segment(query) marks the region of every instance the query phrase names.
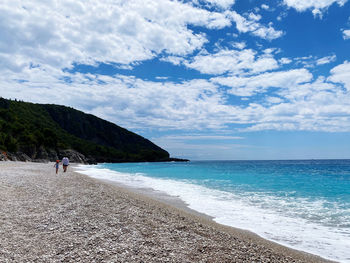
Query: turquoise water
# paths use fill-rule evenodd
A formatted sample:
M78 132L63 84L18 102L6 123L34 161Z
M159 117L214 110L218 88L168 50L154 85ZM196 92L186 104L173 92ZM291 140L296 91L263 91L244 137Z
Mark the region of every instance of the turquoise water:
M211 216L219 223L250 230L266 238L297 249L320 255L327 258L350 263L350 160L303 160L301 161L196 161L185 163L140 163L100 164L96 166L83 166L84 173L97 178L112 180L136 188L149 188L178 197L188 204L190 208Z

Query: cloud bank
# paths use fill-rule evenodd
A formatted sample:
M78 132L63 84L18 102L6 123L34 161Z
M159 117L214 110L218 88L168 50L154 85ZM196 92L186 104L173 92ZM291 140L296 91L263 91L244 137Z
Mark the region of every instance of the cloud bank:
M209 8L201 7L198 1L187 2L164 0L96 1L56 1L52 2L5 0L0 3L0 96L44 103L65 104L92 113L129 128L140 129L147 127L151 129L194 130L215 129L234 129L243 131L274 130L350 131L350 65L347 61L332 67L328 73L316 77L310 68L329 64L336 61L336 55L331 54L321 58L314 58L312 66L303 68L298 62L308 60L283 57L272 43L284 36L284 31L276 29L271 22L266 22L261 14L250 12L242 14L232 10L234 0L206 0ZM80 65L89 65L97 69L101 63L125 70L135 68L144 62L159 60L183 70L192 70L198 73L197 78L172 81L166 76L149 80L127 74L109 74L81 72L74 69ZM341 6L346 1L300 1L284 0L285 4L300 11L311 9L321 10L335 3ZM209 32L216 32L228 28L233 41L230 46L212 48ZM238 37L242 35L247 39L252 37L257 44L254 48ZM344 30L344 39L349 34Z

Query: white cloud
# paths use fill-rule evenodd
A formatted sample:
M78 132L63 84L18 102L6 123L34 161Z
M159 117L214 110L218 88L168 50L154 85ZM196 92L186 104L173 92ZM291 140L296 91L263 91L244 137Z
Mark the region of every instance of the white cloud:
M237 30L240 32L245 33L249 32L254 35L267 40L272 40L280 37L283 35L283 31L276 30L273 28L271 22L267 27L259 23L253 17L253 20L250 16L248 19L242 16L236 12L234 11L230 11L232 12L226 12L227 16L231 18L236 24Z
M271 25L267 27L256 22L260 16L252 14L247 19L234 12L211 12L179 1L161 0L157 1L149 0L112 1L108 0L95 1L71 0L58 1L49 3L41 1L37 2L29 1L24 3L19 0L5 0L0 3L0 58L0 71L20 72L30 66L53 67L58 69L71 68L76 64L98 65L100 63L112 63L123 69L132 69L133 63L151 59L161 54L164 60L179 66L184 57L202 48L204 44L208 42L206 34L200 33L194 33L187 25L191 25L215 29L231 26L232 21L235 21L240 32L250 32L257 36L270 40L281 36L282 32L274 30ZM209 2L224 6L229 6L235 3L231 0L213 1Z
M231 43L232 47L242 50L243 49L246 47L246 43L244 42L235 42Z
M251 14L250 12L248 18L253 21L257 21L261 20L262 16L258 14L255 14L251 12Z
M167 80L169 78L167 77L161 77L159 76L155 78L158 80Z
M282 64L289 64L293 61L291 59L287 58L283 57L285 58L282 58L278 61Z
M314 9L313 8L312 13L314 16L315 17L319 17L321 20L323 18L323 14L321 10L319 9Z
M341 31L343 32L343 37L345 40L350 39L350 30L348 29L349 30L345 30Z
M284 11L285 12L282 12L278 15L276 19L279 21L281 21L285 18L287 17L288 13Z
M267 10L269 9L269 6L266 4L262 4L261 7L262 9Z
M263 50L264 55L265 54L269 54L267 55L272 54L276 54L280 53L281 50L276 48L267 48Z
M336 61L337 58L336 55L332 55L320 58L310 55L309 56L299 57L297 57L293 59L296 63L297 65L301 65L306 68L314 68L321 65L328 64L332 62Z
M327 8L333 4L333 3L337 3L339 6L343 6L347 1L348 0L307 0L309 1L301 0L284 0L284 4L285 4L290 7L292 7L299 11L304 11L308 9L322 9Z
M234 6L235 0L203 0L206 2L210 3L210 4L218 6L222 8L226 9L232 6L233 4Z
M0 88L2 97L15 98L33 102L62 104L80 109L111 121L128 128L140 128L144 127L178 129L220 128L226 123L222 121L229 118L228 112L236 107L225 105L225 96L216 85L205 80L194 80L181 83L175 83L168 81L146 81L133 77L119 75L113 76L74 73L65 73L53 70L49 72L38 68L24 69L20 76L16 74L0 76ZM17 78L27 80L21 84ZM63 79L70 79L68 83Z
M312 12L315 16L320 15L318 16L322 17L322 11L326 9L333 4L336 3L340 6L342 6L348 1L346 0L296 0L283 0L284 4L295 9L300 12L305 11L312 8Z
M107 0L98 1L68 0L52 2L37 1L5 0L0 2L0 53L3 59L2 67L15 71L20 71L31 64L43 66L47 65L62 68L71 68L73 63L94 65L99 62L108 63L128 64L138 61L150 59L161 53L183 56L191 53L195 50L200 49L207 40L205 34L196 34L186 26L193 25L216 29L231 26L231 21L223 14L216 12L210 12L178 1L162 0L157 1L147 0L113 1Z
M180 65L184 60L184 58L183 57L175 56L170 56L161 58L159 59L162 61L171 63L175 65Z
M329 56L318 59L316 62L317 65L322 65L330 63L335 61L336 59L336 55L331 55L333 56Z
M252 32L253 34L264 39L271 40L281 37L283 35L283 31L277 31L270 25L267 27L260 27L256 29L256 30Z
M297 86L302 83L311 81L312 75L305 69L298 69L294 70L277 72L265 73L259 75L247 77L218 77L210 79L215 83L226 86L232 88L228 92L234 95L239 96L252 96L258 93L264 93L269 88L285 88Z
M35 1L3 0L0 4L0 96L27 100L34 102L64 104L95 114L128 128L139 129L146 127L164 129L200 130L205 128L218 129L231 124L242 124L252 130L275 129L350 131L350 72L350 63L346 62L333 68L329 79L319 78L314 81L311 73L305 69L296 69L288 71L268 72L279 69L280 65L290 63L291 59L283 58L278 61L273 57L278 51L266 48L259 53L251 49L246 49L246 43L237 41L234 45L236 50L220 50L213 54L204 52L204 45L208 40L206 35L190 29L189 25L211 29L219 29L228 26L234 21L239 32L252 34L268 40L281 37L283 32L257 22L261 18L255 14L244 17L233 11L212 12L178 1L162 0L156 1L146 0L114 1L110 0L92 1L66 0L49 2ZM174 83L163 77L157 78L157 81L146 81L135 77L119 75L110 76L95 74L71 73L63 70L77 64L96 65L101 62L115 64L124 69L130 69L139 62L161 56L161 60L188 67L209 74L229 74L209 80L199 79ZM300 58L301 63L312 60L312 65L321 65L335 60L335 55L316 60L314 57ZM231 95L244 96L242 104L230 105ZM208 1L223 6L231 6L235 1ZM264 99L254 102L254 94L260 94ZM192 58L187 58L197 50L203 51ZM315 5L307 8L322 8ZM228 90L220 85L228 86Z
M280 89L275 93L279 96L275 102L266 106L254 105L254 109L260 109L261 113L260 118L257 122L246 129L252 131L271 129L272 130L298 130L321 131L333 132L338 131L350 131L350 93L345 91L338 85L327 82L324 77L320 77L313 82L301 83L296 83L291 85L287 85ZM347 71L347 65L341 65L333 70L334 76L338 75L339 79L333 79L338 81L343 80L343 73ZM269 96L266 101L271 103ZM278 103L279 98L284 99Z
M283 99L282 99L278 97L267 97L266 99L266 103L267 102L270 104L279 104L283 102Z
M285 130L350 131L350 92L343 89L341 83L350 89L350 62L345 62L331 70L331 77L327 79L321 77L312 82L313 76L305 69L265 73L249 77L215 78L209 80L196 80L174 83L167 80L151 81L145 81L134 77L119 75L112 76L63 72L54 68L26 68L20 73L10 73L6 75L0 75L0 88L2 97L28 100L34 102L63 104L71 106L109 120L129 129L142 129L146 127L153 129L199 130L208 129L224 129L228 124L245 125L245 130L264 130L268 129ZM245 102L241 105L229 105L229 95L219 84L230 86L230 94L250 96L259 93L261 97L267 96L265 100L254 101L254 97L249 97L249 101ZM266 92L272 87L272 91Z
M344 63L339 65L335 67L331 70L331 75L328 79L333 82L340 83L344 84L346 89L350 92L350 62L346 61Z
M320 105L325 104L333 103L331 99L333 96L332 91L337 89L333 84L326 82L324 77L320 77L313 82L301 83L301 82L291 85L287 86L279 91L278 94L282 97L292 102L305 101L310 101L311 97L313 102L314 102L322 97L322 100L323 101L319 101ZM328 94L330 98L323 97L324 94Z
M183 62L187 67L198 70L202 73L209 74L222 74L228 72L234 74L240 74L244 71L248 71L251 73L256 73L274 69L278 68L278 63L272 56L268 54L257 56L256 52L250 49L244 49L242 50L222 50L214 54L200 54L196 56L190 61Z

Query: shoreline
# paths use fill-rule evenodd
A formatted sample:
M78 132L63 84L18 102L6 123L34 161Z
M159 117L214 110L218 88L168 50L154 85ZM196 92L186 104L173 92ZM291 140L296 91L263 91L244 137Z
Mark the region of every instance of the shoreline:
M81 173L86 176L99 182L103 182L107 184L111 184L121 190L127 191L137 195L141 198L148 198L153 201L155 201L167 206L178 209L184 212L204 218L215 222L211 216L204 213L202 213L190 208L185 202L178 197L172 196L167 194L163 192L157 191L151 188L134 188L114 181L105 179L101 179L93 178ZM80 173L78 170L74 172Z
M15 162L0 162L0 197L2 201L0 212L2 228L0 234L4 237L0 242L0 257L6 261L17 260L59 261L64 260L70 262L95 260L113 262L221 262L332 262L318 256L295 250L265 239L251 232L218 224L208 217L188 211L179 204L166 203L116 184L92 178L74 171L72 165L66 174L55 175L53 165ZM45 247L44 251L39 247L40 243Z
M186 216L194 217L196 221L197 220L202 221L207 224L216 228L222 229L224 231L231 233L235 235L254 240L258 240L258 242L272 242L269 245L275 246L279 249L291 250L298 253L306 254L307 256L311 256L311 258L317 257L324 261L320 262L337 262L330 259L325 258L320 255L313 254L305 251L296 249L290 246L265 238L254 232L249 230L227 225L216 222L214 217L197 211L191 208L182 200L180 198L171 196L165 193L162 193L150 188L135 188L113 181L105 179L98 179L87 176L92 179L97 181L115 186L120 191L124 191L130 194L135 195L136 198L139 198L148 202L155 202L159 205L165 206L168 209L173 209L178 210L186 214ZM312 260L307 262L313 262Z
M325 258L319 255L314 254L301 250L296 249L290 246L283 244L277 242L263 237L252 231L218 223L214 219L212 216L202 213L190 208L185 202L178 197L173 196L166 194L168 193L158 191L151 188L139 188L133 187L114 181L106 179L99 179L91 177L83 173L83 171L75 170L75 172L80 173L98 182L109 184L114 186L120 190L130 192L138 198L140 198L149 202L155 202L169 209L175 209L180 211L184 213L188 216L196 218L196 220L202 221L211 226L220 229L224 231L241 237L245 239L250 239L254 242L264 242L269 243L268 245L285 251L289 254L291 252L287 250L292 250L292 253L296 252L297 254L301 253L307 257L307 262L319 262L318 259L320 259L320 262L337 262L330 259Z

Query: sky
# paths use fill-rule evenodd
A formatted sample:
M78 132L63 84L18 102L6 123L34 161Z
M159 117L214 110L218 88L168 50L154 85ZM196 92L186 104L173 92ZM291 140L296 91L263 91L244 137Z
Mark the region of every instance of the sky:
M144 136L165 149L173 156L196 160L289 159L350 158L350 0L182 0L75 0L37 1L1 0L0 5L0 96L37 103L50 103L68 106L90 113Z

